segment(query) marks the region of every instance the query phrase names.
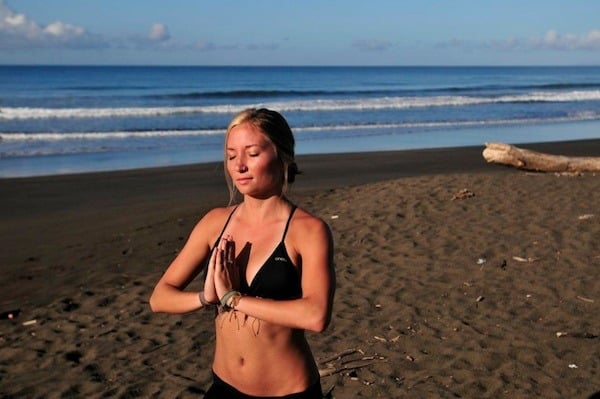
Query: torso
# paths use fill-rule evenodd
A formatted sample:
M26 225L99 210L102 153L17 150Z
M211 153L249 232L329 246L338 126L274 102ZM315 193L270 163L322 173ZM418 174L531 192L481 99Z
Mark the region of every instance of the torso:
M300 391L308 387L318 379L318 372L303 331L280 326L250 317L238 312L229 312L218 315L215 320L216 334L216 345L213 369L218 376L244 393L260 396L270 396ZM236 243L236 262L242 268L240 290L245 295L278 300L294 299L302 297L300 258L293 250L289 251L286 242L290 241L289 232L294 219L295 208L292 208L288 217L255 231L246 231L240 223L236 223L233 210L229 216L221 234L231 235Z

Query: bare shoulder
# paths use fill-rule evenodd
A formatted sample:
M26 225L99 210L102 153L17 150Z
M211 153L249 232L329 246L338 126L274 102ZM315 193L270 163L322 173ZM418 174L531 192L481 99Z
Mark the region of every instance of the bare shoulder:
M318 271L322 272L328 269L333 263L334 242L331 230L324 220L310 213L303 209L298 208L295 213L288 231L291 247L289 253L294 256L295 264L302 264L303 274Z
M192 234L200 234L208 238L209 241L213 241L217 239L217 235L220 233L232 211L234 210L234 206L230 207L224 207L214 208L206 213L199 221L196 225Z
M328 225L320 218L302 208L298 207L296 210L290 226L290 233L296 237L301 239L301 241L323 240L330 241L330 230Z
M210 224L218 223L222 221L224 223L231 213L235 208L235 206L231 206L229 207L222 207L214 208L207 212L202 218L199 222Z

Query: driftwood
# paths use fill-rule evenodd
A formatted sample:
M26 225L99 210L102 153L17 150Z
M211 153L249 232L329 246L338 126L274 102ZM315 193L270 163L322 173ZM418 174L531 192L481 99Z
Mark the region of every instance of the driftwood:
M320 368L319 371L320 377L325 377L345 371L354 370L368 366L379 360L384 360L383 356L364 356L364 352L361 350L352 348L333 355L327 358L319 360L319 364L325 365L325 368ZM362 356L358 358L345 359L346 357L357 353ZM339 364L334 364L334 362Z
M600 157L570 157L559 155L553 155L520 148L504 143L491 142L486 144L486 148L483 152L483 157L490 163L496 163L508 165L527 170L543 172L600 172Z

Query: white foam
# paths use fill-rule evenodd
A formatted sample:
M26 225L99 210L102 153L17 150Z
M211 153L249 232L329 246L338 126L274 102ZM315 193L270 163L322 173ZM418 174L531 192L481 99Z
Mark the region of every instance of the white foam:
M365 130L370 129L414 129L453 128L479 126L487 126L511 124L559 123L600 119L600 113L592 111L575 112L567 117L542 118L495 119L487 120L463 121L417 122L408 122L372 124L328 125L301 127L293 127L293 131L297 133L305 132ZM90 141L115 140L124 140L132 138L144 139L204 136L224 134L226 128L221 129L189 130L127 131L99 132L82 132L60 133L51 132L31 133L20 132L12 133L0 133L0 142L25 142Z
M282 112L300 111L304 112L401 109L454 106L467 106L484 104L526 102L567 102L600 101L600 89L591 91L545 92L537 92L515 95L481 97L477 96L443 96L421 97L388 97L335 100L331 99L290 101L236 105L229 104L223 105L187 107L137 107L115 108L29 108L25 107L17 108L0 108L0 119L11 120L39 119L92 118L142 117L165 116L183 114L233 114L243 109L251 107L265 107L278 110Z
M399 123L377 124L368 124L348 125L303 127L292 129L296 132L311 131L357 130L374 129L415 129L454 128L484 126L511 125L539 124L541 123L560 123L592 120L596 120L600 119L600 113L590 111L577 113L566 117L544 118L527 118L505 119L476 120L474 121L453 121L431 122L415 122Z
M118 139L141 138L174 137L199 136L203 136L219 134L223 134L225 130L213 129L205 130L175 130L153 131L124 131L102 132L94 132L50 133L0 133L0 140L11 141L51 141L74 140L103 140Z

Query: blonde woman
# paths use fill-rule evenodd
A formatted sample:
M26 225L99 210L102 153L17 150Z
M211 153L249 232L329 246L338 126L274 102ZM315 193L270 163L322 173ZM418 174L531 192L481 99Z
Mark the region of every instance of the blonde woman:
M327 225L320 219L291 203L285 196L285 190L294 180L298 171L294 158L294 137L285 119L277 112L265 109L248 109L236 115L228 127L225 139L225 173L232 199L242 196L239 204L211 210L197 224L184 247L157 284L150 299L152 311L178 314L216 306L215 319L216 342L213 365L213 383L204 398L322 398L317 366L305 337L305 330L323 332L331 318L335 281L333 266L333 242ZM204 268L205 272L204 290L200 292L185 291L188 285Z

